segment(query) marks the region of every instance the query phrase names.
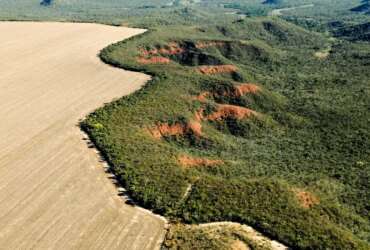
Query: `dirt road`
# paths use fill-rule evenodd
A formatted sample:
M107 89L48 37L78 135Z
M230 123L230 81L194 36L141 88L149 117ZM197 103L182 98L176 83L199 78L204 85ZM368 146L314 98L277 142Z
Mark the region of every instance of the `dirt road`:
M296 10L299 9L306 8L310 8L314 7L314 4L308 4L304 5L293 7L277 9L272 10L269 14L269 16L279 16L283 15L283 12Z
M143 32L143 30L113 27L94 24L40 23L0 22L0 115L1 119L0 128L0 249L157 249L164 235L164 220L141 209L126 205L106 173L102 163L94 150L88 147L83 135L77 126L79 120L94 109L115 98L128 94L141 87L149 78L145 75L116 69L103 64L96 56L98 51L109 44Z

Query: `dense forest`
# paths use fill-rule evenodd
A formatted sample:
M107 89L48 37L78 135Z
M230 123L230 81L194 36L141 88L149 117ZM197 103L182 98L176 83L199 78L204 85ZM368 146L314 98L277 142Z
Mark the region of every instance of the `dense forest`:
M370 146L368 73L366 69L369 65L369 45L359 40L355 43L307 30L278 18L247 18L226 24L214 26L174 26L155 30L138 38L111 46L101 52L101 59L117 67L149 73L154 79L142 90L132 96L124 98L95 112L83 123L83 127L90 135L111 164L113 170L134 199L144 206L182 223L200 223L218 221L231 221L247 224L295 249L367 249L369 237L369 150Z

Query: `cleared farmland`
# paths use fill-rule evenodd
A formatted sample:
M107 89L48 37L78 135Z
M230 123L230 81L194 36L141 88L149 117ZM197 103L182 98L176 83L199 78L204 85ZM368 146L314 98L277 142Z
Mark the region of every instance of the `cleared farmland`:
M0 127L0 247L7 249L148 249L159 248L159 244L163 238L165 222L160 218L138 208L125 204L124 198L120 196L109 175L104 170L104 165L94 149L88 147L88 142L78 127L79 120L96 108L111 100L128 94L140 88L149 78L144 74L129 72L102 64L97 56L99 50L111 43L142 33L144 30L113 27L93 24L45 23L19 22L1 22L0 26L1 40L0 53L0 115L2 119Z

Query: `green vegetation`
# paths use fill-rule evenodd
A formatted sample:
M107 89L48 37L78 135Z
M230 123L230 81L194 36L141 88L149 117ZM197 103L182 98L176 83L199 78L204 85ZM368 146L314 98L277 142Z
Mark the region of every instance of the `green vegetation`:
M251 250L270 250L271 248L268 242L258 241L252 235L241 228L234 225L227 226L225 225L210 225L206 227L192 226L185 226L181 224L177 224L172 226L167 235L164 244L164 249L182 249L187 250L202 249L223 250L227 249L234 250L250 249Z
M331 39L317 33L313 33L278 19L262 18L249 18L222 26L175 26L154 30L144 35L109 47L102 51L101 58L112 65L153 75L153 80L135 94L110 104L90 115L83 125L111 164L112 169L134 198L143 205L176 220L189 223L196 223L228 220L248 224L269 236L297 249L367 249L370 233L369 225L370 173L369 157L370 139L368 112L369 102L368 71L370 49L367 44L357 44ZM220 120L202 120L202 135L189 130L183 134L163 134L163 139L155 138L149 131L161 124L187 126L201 109L204 117L216 111L219 104L236 105L254 110L262 115L241 119L230 117ZM217 167L182 167L178 158L183 155L212 159L221 159L225 162ZM200 65L236 65L237 71L205 76L198 72ZM245 82L253 82L262 87L261 91L240 96L231 95L236 87ZM141 64L140 58L150 59L156 57L171 59L169 64ZM332 47L327 58L316 58L315 52L324 50ZM303 204L299 194L306 194L313 204ZM194 97L209 91L206 101L200 101ZM189 183L192 189L184 198Z
M81 124L109 162L112 170L134 199L142 205L179 223L196 223L222 221L232 221L250 225L266 235L296 249L370 249L370 148L369 111L370 107L369 70L370 60L369 29L370 17L364 7L369 2L354 0L329 1L309 0L262 1L256 0L151 1L147 0L134 1L118 0L96 1L54 1L44 6L27 0L0 2L0 19L83 21L150 27L148 33L105 48L100 55L103 61L117 67L152 74L152 80L140 91L107 105L93 113ZM166 243L169 248L181 245L185 250L192 244L221 250L228 239L243 239L237 233L225 230L216 233L222 240L215 240L209 233L178 225L172 229ZM273 9L296 7L313 3L312 7L283 11L281 17L267 17ZM246 83L253 83L254 91L239 91ZM247 240L241 240L253 249L257 249ZM180 161L183 156L194 165ZM204 74L200 72L219 72L216 74Z
M187 7L183 5L177 6L168 6L171 1L165 0L106 0L102 1L98 0L84 0L58 1L10 0L2 0L0 3L0 19L7 20L43 20L66 21L74 21L95 22L119 25L123 23L128 24L145 26L152 24L162 25L169 22L165 20L169 15L173 16L172 22L178 22L182 21L180 8Z
M1 0L0 5L0 20L40 20L96 22L109 24L151 28L172 25L187 25L197 23L226 23L252 16L268 16L273 9L289 8L293 9L280 12L283 18L309 29L324 31L330 31L339 27L343 28L370 22L370 15L367 9L369 4L367 0L294 0L190 0L139 0L135 1L125 0L79 0L61 1L39 0ZM301 8L295 7L311 5L313 7Z
M370 41L370 22L366 22L368 23L357 24L352 26L345 27L341 27L335 30L334 33L337 37L341 37L354 41Z

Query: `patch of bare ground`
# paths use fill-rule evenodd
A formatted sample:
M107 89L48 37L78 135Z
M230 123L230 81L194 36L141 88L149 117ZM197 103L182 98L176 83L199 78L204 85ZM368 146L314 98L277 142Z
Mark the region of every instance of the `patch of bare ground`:
M202 125L197 121L191 121L185 124L177 122L173 124L163 123L159 123L154 127L149 129L149 131L154 138L159 139L163 137L170 136L179 136L184 135L188 133L192 133L198 136L202 136Z
M215 121L218 120L222 120L228 118L234 118L239 120L253 116L258 116L258 113L250 109L238 106L233 105L219 104L217 106L217 110L206 117L207 120Z
M205 120L204 113L203 115L204 109L202 108L200 109L199 110L195 112L194 117L196 121L200 122L204 120Z
M184 48L181 47L178 43L174 42L170 42L167 46L161 48L151 49L152 50L141 49L141 55L145 57L149 56L158 55L173 55L180 54L185 52Z
M217 94L223 96L236 97L241 97L247 94L256 94L262 91L261 87L255 84L250 83L246 83L244 84L236 85L234 86L234 90L230 93L227 92L219 94ZM203 91L205 92L202 92L198 95L193 98L193 99L203 103L206 102L209 97L216 96L216 94L212 93L208 91Z
M255 84L250 83L247 83L243 84L235 86L235 91L234 95L238 97L245 96L243 95L250 94L256 94L261 91L261 87Z
M145 57L159 55L177 55L186 52L186 49L183 47L177 42L171 42L166 45L162 46L158 48L150 49L143 49L145 48L140 49L140 54ZM225 42L221 41L200 41L195 44L196 49L203 49L211 47L220 47L225 45Z
M314 56L315 54L315 58L316 57L319 59L325 59L329 56L329 52L315 52Z
M181 166L188 168L197 167L206 167L220 165L224 163L222 160L218 160L203 158L192 157L187 155L183 155L179 157L178 160Z
M312 193L301 189L295 188L293 191L297 198L300 204L303 208L310 208L320 203L319 198Z
M137 62L141 64L168 64L172 61L169 58L157 56L153 56L155 57L146 58L142 57L137 58Z
M197 228L207 228L211 231L215 231L219 229L226 229L231 230L243 237L252 242L256 245L265 248L263 249L280 250L288 250L288 247L274 240L269 239L268 237L264 236L260 233L251 227L246 225L241 224L232 222L216 222L212 223L207 223L198 225L192 227ZM248 246L243 242L237 242L241 240L236 240L231 243L230 249L234 250L239 249L248 249Z
M90 112L115 98L132 93L142 87L150 78L146 75L117 69L103 64L96 55L101 49L110 44L144 32L144 30L94 24L62 23L0 22L1 43L0 52L2 58L0 80L0 115L3 119L0 126L0 249L159 249L165 232L165 221L145 210L125 204L125 198L119 196L117 189L110 179L113 177L105 172L105 164L99 157L96 151L87 147L88 140L81 132L78 126L78 121Z
M236 66L234 65L211 65L207 66L200 66L196 69L202 74L209 75L220 74L229 73L233 73L237 71L238 70Z
M243 241L239 240L235 240L230 246L230 250L250 250L250 249Z

